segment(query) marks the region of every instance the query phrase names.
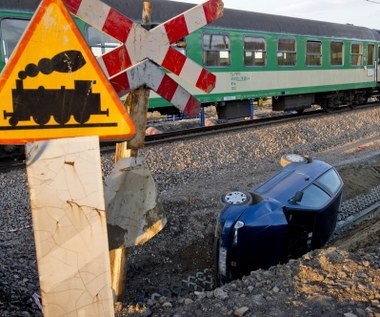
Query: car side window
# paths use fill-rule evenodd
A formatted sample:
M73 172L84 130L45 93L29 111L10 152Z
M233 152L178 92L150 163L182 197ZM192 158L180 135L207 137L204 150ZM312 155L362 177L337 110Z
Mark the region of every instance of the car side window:
M318 208L323 206L329 201L330 197L327 193L317 186L313 184L312 184L306 188L303 192L303 194L301 200L297 203L301 206L304 206L314 208Z
M302 198L298 201L298 205L308 207L315 208L319 208L324 206L339 189L342 185L342 181L334 169L331 169L325 173L318 178L315 182L306 188L302 193Z

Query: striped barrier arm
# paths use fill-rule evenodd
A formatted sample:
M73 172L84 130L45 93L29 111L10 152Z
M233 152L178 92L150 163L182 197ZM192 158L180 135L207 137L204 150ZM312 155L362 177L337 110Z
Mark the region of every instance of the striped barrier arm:
M69 10L89 24L125 44L109 52L98 58L99 63L106 75L110 77L143 60L148 58L189 82L200 89L208 93L215 87L216 77L211 73L176 50L170 45L205 25L210 23L222 16L223 10L223 0L210 0L186 11L149 31L134 23L117 11L99 0L64 0Z
M159 67L159 65L179 76L196 87L208 93L215 88L216 76L179 52L171 45L198 29L212 22L223 15L223 0L210 0L191 9L161 24L149 31L132 21L116 10L99 0L63 0L69 11L90 25L121 42L120 46L98 58L99 64L119 96L144 85L148 86L179 109L191 115L199 113L200 102L184 89L163 71Z
M138 88L144 85L146 85L182 111L190 115L195 115L199 113L200 106L200 102L164 72L161 68L149 60L145 60L140 62L134 66L110 78L110 82L119 96L124 95L130 91Z

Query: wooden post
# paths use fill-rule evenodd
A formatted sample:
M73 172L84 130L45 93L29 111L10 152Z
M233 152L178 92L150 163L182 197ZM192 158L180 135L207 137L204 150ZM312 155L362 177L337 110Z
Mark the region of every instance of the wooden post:
M121 247L116 249L110 250L111 275L112 283L112 288L117 301L124 294L126 279L127 257L127 248Z
M138 156L138 150L144 147L148 107L150 90L144 87L143 87L129 93L126 99L125 104L126 109L135 125L136 130L136 134L134 138L128 142L121 142L116 145L115 158L115 162L119 161L121 158ZM110 250L110 257L112 281L112 286L114 290L117 301L122 297L125 291L126 281L128 251L126 247L119 247L118 249ZM142 22L143 27L151 24L151 6L149 1L144 2Z
M136 127L136 136L129 142L123 142L116 144L115 161L116 162L123 158L130 157L137 157L138 153L138 149L144 146L146 123L146 117L149 99L149 89L141 88L130 93L126 99L125 106L130 115L130 116ZM112 278L112 287L115 293L116 299L119 300L125 292L128 250L124 246L110 251L111 272Z

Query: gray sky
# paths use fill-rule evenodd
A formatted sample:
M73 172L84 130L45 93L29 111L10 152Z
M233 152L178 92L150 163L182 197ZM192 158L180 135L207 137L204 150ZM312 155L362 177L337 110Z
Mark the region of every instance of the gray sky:
M380 29L380 0L370 0L374 2L370 2L363 0L275 0L263 0L259 1L255 0L223 0L225 7L242 10L259 12L303 18L315 20L347 24L346 23L373 28ZM205 2L200 0L177 0L183 2L198 4Z

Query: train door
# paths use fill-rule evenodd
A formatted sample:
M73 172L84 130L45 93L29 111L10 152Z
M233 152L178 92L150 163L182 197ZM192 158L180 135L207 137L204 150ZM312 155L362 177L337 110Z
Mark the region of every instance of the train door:
M367 49L367 60L366 64L368 77L369 77L375 82L377 81L376 62L376 56L375 45L373 44L368 44Z

